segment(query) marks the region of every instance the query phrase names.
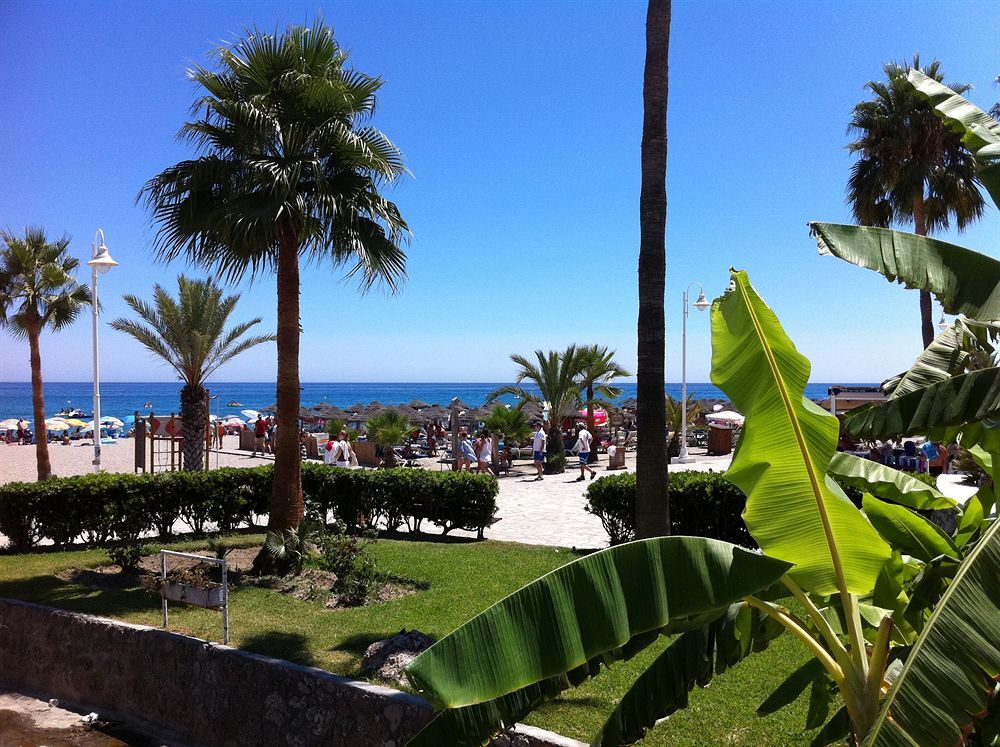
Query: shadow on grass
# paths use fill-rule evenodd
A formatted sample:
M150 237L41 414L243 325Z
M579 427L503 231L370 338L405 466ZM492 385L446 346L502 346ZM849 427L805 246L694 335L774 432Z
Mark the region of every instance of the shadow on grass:
M55 577L43 575L21 580L0 583L0 597L8 597L52 606L71 611L103 616L120 616L159 609L160 605L159 599L144 589L99 590L76 584L66 583Z
M307 666L320 666L308 649L308 640L303 634L276 631L272 631L245 638L241 644L241 648L272 657Z
M360 660L369 646L373 643L390 637L394 634L390 632L378 632L376 633L359 633L347 637L338 645L331 647L330 651L340 651L350 653L356 656Z
M422 531L418 532L414 532L395 530L379 530L379 539L398 540L416 542L425 542L443 544L461 544L476 543L485 541L477 538L458 536L426 533Z

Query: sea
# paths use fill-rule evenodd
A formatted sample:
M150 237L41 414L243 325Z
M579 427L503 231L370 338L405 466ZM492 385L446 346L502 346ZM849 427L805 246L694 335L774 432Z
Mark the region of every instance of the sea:
M324 402L340 407L376 401L384 405L395 405L420 400L427 404L446 405L455 397L474 408L483 405L492 391L505 384L500 383L329 383L305 382L301 384L301 406L308 407ZM101 415L110 415L121 419L136 412L144 413L150 410L164 414L179 411L180 382L101 382ZM211 414L238 415L245 409L261 410L273 404L276 398L274 382L210 382L209 389L212 396ZM90 416L93 408L93 387L91 382L48 382L44 386L46 416L56 415L60 410L77 408ZM32 420L32 396L30 382L0 382L0 420L21 417ZM688 399L727 399L721 390L709 383L688 383ZM805 395L812 399L826 398L829 383L809 383ZM620 401L636 396L636 383L622 383ZM667 383L664 391L678 399L681 395L681 384ZM512 397L501 398L509 403L516 402ZM837 385L865 386L841 382Z

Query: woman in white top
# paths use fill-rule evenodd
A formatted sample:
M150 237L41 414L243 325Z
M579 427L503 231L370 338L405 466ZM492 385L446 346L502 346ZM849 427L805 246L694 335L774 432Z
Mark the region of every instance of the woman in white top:
M339 434L338 448L336 448L337 454L337 466L344 467L351 467L351 455L352 451L346 430L342 430Z
M491 469L492 455L492 440L489 430L484 429L478 445L477 452L478 466L480 474L493 474Z

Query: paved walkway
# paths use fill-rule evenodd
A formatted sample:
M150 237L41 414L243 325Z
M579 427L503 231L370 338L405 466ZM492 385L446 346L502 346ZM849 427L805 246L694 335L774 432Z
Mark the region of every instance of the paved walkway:
M586 488L589 482L577 482L578 468L560 475L546 476L542 482L535 482L533 468L517 466L517 470L523 474L500 478L498 502L500 521L485 532L485 536L490 539L527 543L582 548L602 548L608 545L608 537L598 517L586 511ZM696 452L692 463L671 465L670 470L722 471L727 468L731 457L708 457ZM634 451L626 454L626 471L634 471ZM607 471L598 465L597 476L617 473Z

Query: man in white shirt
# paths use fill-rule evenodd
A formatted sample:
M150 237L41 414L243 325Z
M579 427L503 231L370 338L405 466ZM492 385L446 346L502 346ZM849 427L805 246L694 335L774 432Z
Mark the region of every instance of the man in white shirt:
M585 481L585 470L590 470L590 479L593 480L596 475L596 471L589 466L589 459L593 438L590 432L586 428L584 422L577 422L577 441L573 449L578 452L579 460L580 475L576 481Z
M546 436L543 421L535 421L533 424L536 429L533 438L533 455L534 463L537 473L536 481L543 480L544 461L546 448Z

